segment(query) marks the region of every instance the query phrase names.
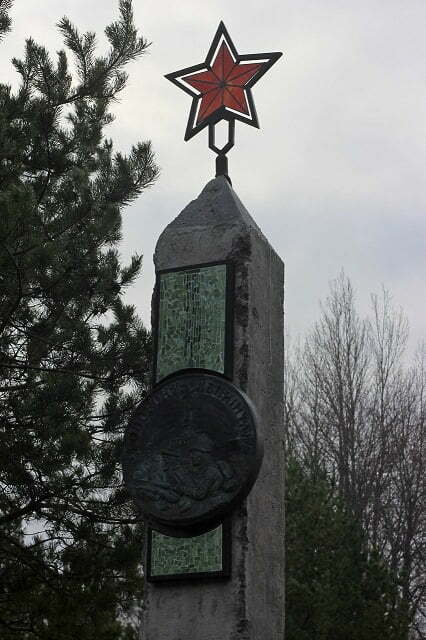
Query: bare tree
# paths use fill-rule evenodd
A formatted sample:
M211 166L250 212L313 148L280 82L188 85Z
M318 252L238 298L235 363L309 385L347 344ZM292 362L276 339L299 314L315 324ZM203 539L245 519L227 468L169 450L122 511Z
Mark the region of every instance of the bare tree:
M286 402L287 446L310 470L325 468L334 479L340 493L351 511L361 522L373 548L379 549L397 577L404 609L401 613L410 623L413 637L426 638L426 632L421 626L425 608L425 572L424 565L425 533L425 410L424 403L425 373L424 349L410 368L405 365L404 359L408 335L408 324L403 313L393 308L390 295L383 289L381 296L371 296L371 317L362 319L356 309L354 292L350 282L343 273L331 284L330 293L321 309L321 316L307 337L303 347L297 346L287 353L286 374Z

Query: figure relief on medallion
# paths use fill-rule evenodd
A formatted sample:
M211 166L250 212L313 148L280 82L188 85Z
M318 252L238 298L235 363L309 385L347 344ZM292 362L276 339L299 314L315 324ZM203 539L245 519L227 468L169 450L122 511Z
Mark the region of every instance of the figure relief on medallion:
M191 510L195 503L208 500L211 505L220 504L227 493L231 492L238 486L239 480L237 474L225 460L216 458L214 443L206 434L198 433L191 423L193 419L191 414L189 421L180 436L172 440L158 453L150 458L146 458L135 469L133 486L136 490L141 491L148 497L155 501L158 509L165 512L171 508L182 515Z

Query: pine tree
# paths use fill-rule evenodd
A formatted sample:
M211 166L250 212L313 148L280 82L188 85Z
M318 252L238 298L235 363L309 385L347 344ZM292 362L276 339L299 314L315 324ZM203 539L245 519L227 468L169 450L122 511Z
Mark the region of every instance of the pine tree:
M367 541L360 525L349 512L324 472L320 470L305 470L297 460L289 459L287 468L286 513L286 640L402 640L406 638L407 626L401 614L396 580L384 563L377 550L368 550Z
M147 391L150 362L150 338L132 306L124 304L122 294L140 272L141 256L135 255L128 266L121 266L117 246L121 237L121 211L155 180L158 173L149 141L134 145L128 156L114 152L112 142L105 138L104 129L113 119L109 108L126 83L125 65L145 53L149 43L138 35L133 21L131 0L119 0L119 19L105 29L110 48L104 56L97 55L95 33L80 34L66 17L58 23L66 45L54 62L45 48L28 38L23 60L12 60L21 80L17 91L0 84L0 570L0 636L4 639L114 639L135 637L129 623L135 600L141 597L140 552L142 528L121 482L119 461L122 431L128 415ZM0 37L10 29L10 0L0 0ZM70 53L75 59L75 78L67 65Z

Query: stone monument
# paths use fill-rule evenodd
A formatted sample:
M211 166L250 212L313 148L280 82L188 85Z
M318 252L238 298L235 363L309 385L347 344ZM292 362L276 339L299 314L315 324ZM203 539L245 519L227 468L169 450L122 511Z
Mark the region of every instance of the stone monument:
M284 444L283 421L283 315L284 265L233 190L228 174L226 154L233 145L235 119L259 126L250 89L281 53L239 56L222 22L204 63L166 76L194 97L185 139L209 126L209 146L217 153L216 176L161 234L155 252L156 282L152 306L155 347L154 382L152 397L137 410L127 429L123 463L125 480L149 525L145 553L146 586L141 634L142 640L284 640ZM215 146L214 126L222 118L229 122L229 140L221 150Z

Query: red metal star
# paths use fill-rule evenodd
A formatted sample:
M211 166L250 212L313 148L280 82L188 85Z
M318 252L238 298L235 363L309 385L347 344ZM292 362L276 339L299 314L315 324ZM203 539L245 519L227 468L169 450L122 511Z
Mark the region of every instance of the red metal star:
M282 54L277 52L248 55L239 55L222 21L216 33L204 63L168 74L164 76L193 97L189 118L185 135L185 140L190 139L206 126L215 124L223 119L227 120L231 123L236 119L259 128L257 116L251 92L251 88L279 58Z

